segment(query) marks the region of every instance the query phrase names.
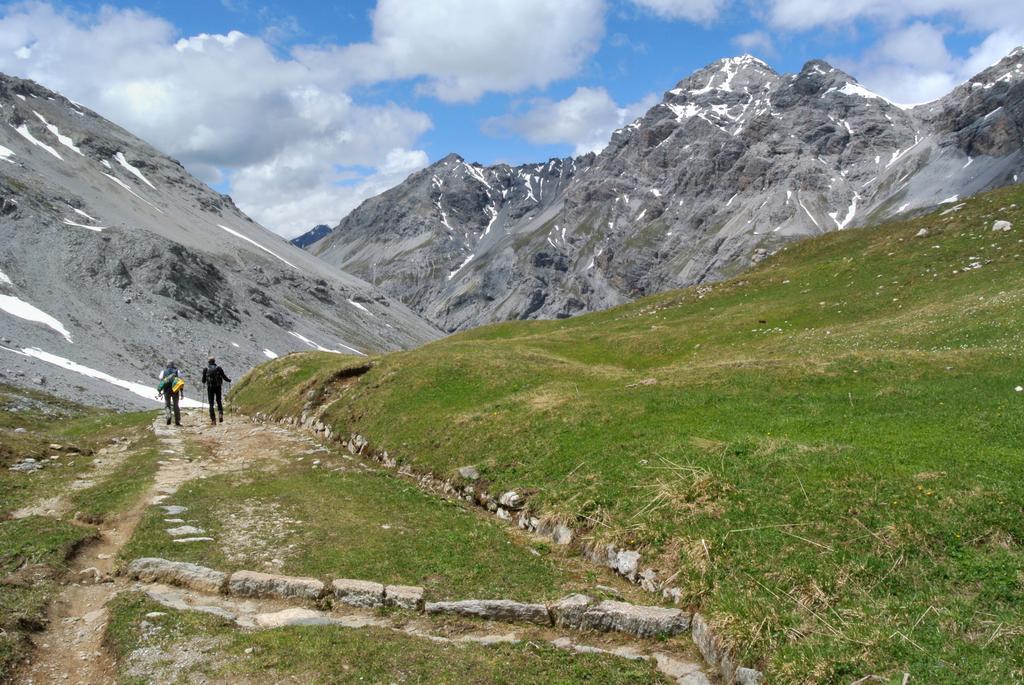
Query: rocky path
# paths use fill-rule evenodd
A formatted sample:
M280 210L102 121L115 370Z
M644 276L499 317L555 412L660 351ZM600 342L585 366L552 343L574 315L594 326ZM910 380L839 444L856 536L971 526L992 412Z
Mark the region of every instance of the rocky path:
M117 556L150 506L163 507L168 534L183 544L225 544L212 538L190 521L187 509L174 501L178 488L191 480L246 469L269 469L286 460L288 454L316 454L328 451L311 437L276 426L255 425L240 417L229 417L223 425L208 426L198 412L189 412L181 429L165 426L160 416L151 427L159 442L159 469L149 490L134 506L100 526L97 539L80 549L71 560L65 587L50 609L48 628L35 637L36 653L18 681L29 684L58 683L97 685L116 683L117 667L102 645L108 617L106 605L118 592L128 589L142 590L154 600L170 608L213 613L232 621L242 630L257 630L292 625L332 625L356 629L373 627L389 629L435 641L473 642L482 644L543 640L559 648L584 653L604 653L627 659L652 659L663 673L682 685L703 685L709 682L701 664L644 640L596 635L581 636L497 623L481 624L480 631L452 637L444 635L428 618L398 619L349 608L322 611L266 600L232 598L165 586L134 583L113 574ZM79 479L91 485L123 460L122 450L108 451L93 472ZM55 515L67 512L67 505L58 496L26 509L26 514ZM338 467L366 466L356 463Z
M187 457L182 433L196 433L195 427L173 428L164 425L161 417L152 425L160 446L160 468L150 489L130 510L119 514L99 526L98 537L80 549L69 562L68 580L63 590L50 607L48 628L33 639L36 647L33 659L20 679L27 684L64 683L99 685L116 682L114 664L101 645L107 621L106 604L122 586L112 575L117 554L127 542L147 507L171 496L182 483L205 474L229 470L237 465L229 460L192 460ZM122 444L100 451L95 468L71 484L72 489L88 488L119 465L127 454L127 446ZM56 496L16 512L15 516L44 515L57 516L68 513L69 505L65 497ZM189 417L191 424L198 420L194 417Z

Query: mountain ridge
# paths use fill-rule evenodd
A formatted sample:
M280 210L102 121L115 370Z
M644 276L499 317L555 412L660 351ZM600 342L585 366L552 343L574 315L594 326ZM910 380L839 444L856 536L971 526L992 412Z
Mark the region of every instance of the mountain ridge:
M614 133L600 154L510 167L472 165L451 154L356 208L325 238L308 249L324 259L372 281L446 331L458 330L497 320L524 318L560 318L625 302L645 294L726 277L763 258L791 240L917 211L1017 181L1024 144L1024 51L1020 47L941 99L913 107L895 104L859 84L853 77L821 60L810 60L796 74L780 74L755 56L723 58L682 79L648 112ZM552 164L573 173L552 184ZM531 192L544 184L544 198Z
M33 82L0 75L0 268L1 372L10 383L37 383L60 395L77 398L84 393L99 402L119 406L147 405L151 378L167 358L173 358L191 372L203 366L208 353L214 354L230 369L243 370L267 358L300 349L327 349L363 353L408 347L435 338L440 333L414 313L363 280L329 266L252 221L231 200L191 177L182 165L103 117Z

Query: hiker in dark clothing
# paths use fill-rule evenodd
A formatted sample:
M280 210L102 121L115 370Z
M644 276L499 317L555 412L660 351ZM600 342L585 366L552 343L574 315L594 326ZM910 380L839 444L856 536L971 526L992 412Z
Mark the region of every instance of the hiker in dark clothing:
M227 377L223 369L216 364L214 357L208 358L208 366L203 370L202 379L202 383L206 385L209 402L209 410L211 422L214 426L218 423L213 404L216 400L216 406L220 422L223 423L222 384L225 381L230 383L231 379Z
M181 391L175 392L173 388L175 380L180 377L179 371L172 360L168 360L166 366L161 372L159 376L165 403L165 408L166 424L170 426L172 419L172 406L173 408L173 418L176 426L181 426L179 402Z

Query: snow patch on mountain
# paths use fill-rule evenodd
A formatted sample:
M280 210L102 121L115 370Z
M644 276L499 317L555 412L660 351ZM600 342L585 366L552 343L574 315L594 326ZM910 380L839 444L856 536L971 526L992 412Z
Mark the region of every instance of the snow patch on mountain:
M17 297L8 295L0 295L0 310L19 318L29 321L42 324L61 334L68 343L73 342L71 335L65 326L57 319L31 304Z

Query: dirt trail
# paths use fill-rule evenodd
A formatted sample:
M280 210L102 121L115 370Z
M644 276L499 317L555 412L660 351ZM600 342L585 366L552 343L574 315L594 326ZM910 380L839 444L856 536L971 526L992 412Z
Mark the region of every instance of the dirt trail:
M37 650L19 682L34 685L49 683L79 683L83 685L100 685L116 682L115 666L102 645L107 619L106 604L125 584L112 575L118 552L127 543L148 506L162 502L175 493L182 484L194 479L251 467L254 459L272 459L282 444L269 445L264 436L275 429L254 426L241 418L230 417L218 427L208 426L199 412L185 412L183 427L165 426L161 415L151 427L160 442L160 467L149 490L130 510L119 514L99 526L98 537L78 550L71 560L65 588L50 607L48 628L33 638ZM89 487L115 468L127 457L127 446L115 446L102 452L97 468L79 478L71 488ZM19 511L19 515L58 515L68 512L67 500L58 495ZM209 457L189 458L186 448L186 440L195 440L213 448ZM297 443L304 443L301 438L295 437Z
M167 427L160 415L151 427L159 442L159 469L149 490L127 511L119 514L100 526L97 539L82 547L70 561L66 586L50 607L48 628L33 639L37 649L19 681L27 684L62 683L88 685L116 683L117 667L102 645L109 614L105 605L119 592L130 588L141 589L167 607L216 613L248 630L299 624L341 625L353 628L379 626L432 640L489 643L541 639L561 648L581 652L603 652L626 658L654 658L662 672L685 685L705 685L709 682L701 666L679 654L639 641L591 636L586 644L552 631L525 631L520 627L493 625L496 630L474 635L444 636L428 620L392 621L361 612L322 612L269 602L232 600L163 587L144 587L113 575L119 550L127 543L149 506L168 506L168 520L187 524L187 511L174 505L174 495L183 484L196 479L243 470L271 470L287 462L287 455L327 452L314 438L281 427L251 423L242 417L228 417L222 425L210 426L199 411L184 412L184 427ZM108 452L93 471L79 479L90 485L114 469L128 454L117 448ZM25 510L41 515L67 511L67 505L52 497ZM225 544L205 537L195 537L199 544ZM336 468L372 467L356 463Z

